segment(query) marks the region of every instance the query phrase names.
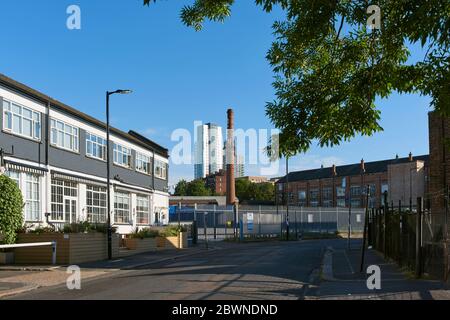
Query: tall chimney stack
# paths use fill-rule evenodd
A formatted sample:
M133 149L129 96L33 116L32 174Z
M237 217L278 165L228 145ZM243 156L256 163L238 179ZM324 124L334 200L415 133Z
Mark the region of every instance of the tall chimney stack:
M227 154L226 158L227 164L226 166L227 170L227 184L226 199L227 205L234 205L236 201L235 194L235 187L234 164L235 163L234 156L234 113L232 109L228 109L227 112L228 121L227 128L227 148L226 152Z

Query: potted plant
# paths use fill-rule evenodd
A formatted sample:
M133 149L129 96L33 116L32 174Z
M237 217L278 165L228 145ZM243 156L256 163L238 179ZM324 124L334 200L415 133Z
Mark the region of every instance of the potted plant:
M23 198L20 189L14 181L5 175L0 175L0 195L1 193L0 202L0 244L13 244L16 242L17 232L23 225L23 215L22 211L23 207ZM14 262L14 254L12 250L0 250L0 264L10 264Z

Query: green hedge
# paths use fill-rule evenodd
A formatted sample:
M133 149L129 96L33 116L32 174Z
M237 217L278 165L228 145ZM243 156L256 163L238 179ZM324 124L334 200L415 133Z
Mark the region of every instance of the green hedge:
M23 198L20 189L14 181L5 175L0 175L0 240L2 243L11 244L15 243L18 230L22 227L23 221Z

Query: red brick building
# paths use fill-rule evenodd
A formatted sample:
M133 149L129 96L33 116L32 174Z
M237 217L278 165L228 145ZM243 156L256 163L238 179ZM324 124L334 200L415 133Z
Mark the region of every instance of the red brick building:
M409 157L369 162L363 160L359 163L347 165L337 166L294 172L289 173L289 201L290 205L309 207L347 207L350 205L353 207L364 207L366 202L366 197L365 192L368 185L370 189L369 207L378 207L383 205L383 193L388 190L388 202L396 200L389 195L395 192L389 192L390 185L401 185L389 179L388 170L390 166L405 164L411 164L411 168L423 168L422 173L425 185L427 180L428 160L428 155L413 157L411 154ZM276 184L277 201L281 204L286 204L286 177L282 177ZM421 192L425 193L427 188L426 185ZM409 187L402 183L404 188ZM402 172L397 169L395 172ZM411 194L417 194L417 192Z
M227 179L226 170L220 170L220 171L214 174L208 175L205 179L205 181L206 187L210 188L215 194L216 195L226 195L226 191Z

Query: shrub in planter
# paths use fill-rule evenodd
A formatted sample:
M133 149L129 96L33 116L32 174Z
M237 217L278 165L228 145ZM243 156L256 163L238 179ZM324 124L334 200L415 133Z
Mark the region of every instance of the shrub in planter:
M0 233L2 238L2 242L8 244L12 244L16 242L17 231L22 227L23 221L23 215L22 211L23 205L23 200L21 192L16 183L11 179L5 175L0 175Z
M157 246L157 242L156 239L159 234L158 230L153 230L149 228L145 228L140 230L136 229L133 233L129 234L124 240L125 246L130 250L135 250L139 252L143 252L152 251L156 250Z
M149 228L145 228L140 230L136 229L132 234L128 235L129 238L140 239L151 238L155 238L159 236L159 231L157 230L153 230Z
M166 227L161 233L160 231L161 236L166 237L176 237L178 236L180 232L185 232L187 231L186 227L182 226L174 225L173 225Z
M187 246L187 228L184 226L173 225L166 227L161 233L160 231L161 236L165 238L164 241L164 247L169 249L172 248L172 249L177 248L186 248Z

